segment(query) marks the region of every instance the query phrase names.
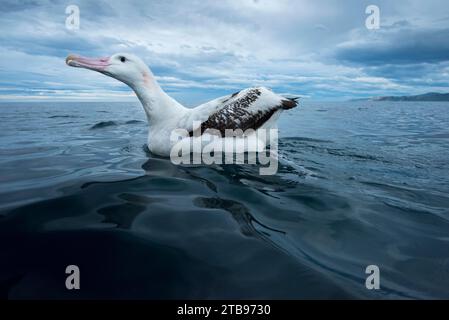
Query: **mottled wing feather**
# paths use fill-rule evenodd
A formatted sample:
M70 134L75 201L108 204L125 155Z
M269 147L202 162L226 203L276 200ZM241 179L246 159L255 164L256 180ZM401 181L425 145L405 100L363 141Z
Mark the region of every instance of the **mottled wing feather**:
M268 89L262 88L251 88L242 93L238 92L231 95L222 100L221 105L217 107L216 111L211 114L208 119L201 123L201 134L208 129L218 130L224 137L226 128L234 130L240 129L243 131L250 129L256 130L272 117L276 111L290 109L296 107L297 103L296 99L281 98L268 100L265 104L263 100L263 90L268 91ZM196 131L191 131L190 136L194 135ZM275 95L269 91L272 96Z

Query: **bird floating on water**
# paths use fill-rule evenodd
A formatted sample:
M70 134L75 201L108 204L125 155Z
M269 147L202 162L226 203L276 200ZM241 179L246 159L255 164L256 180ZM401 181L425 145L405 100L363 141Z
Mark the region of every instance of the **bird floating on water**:
M170 138L171 132L176 129L184 129L189 132L189 136L194 137L193 133L199 131L201 136L207 129L215 129L223 138L226 129L236 130L240 129L244 132L252 128L254 133L261 129L271 129L276 128L276 122L281 112L297 106L297 98L286 98L276 94L264 87L247 88L236 93L218 98L193 108L186 108L167 94L159 85L150 69L140 58L131 54L118 53L109 57L95 58L89 58L76 55L69 55L66 59L67 65L93 70L114 78L128 85L136 94L144 108L149 124L148 147L151 152L164 156L168 156L174 143ZM267 146L267 141L261 141L263 145Z

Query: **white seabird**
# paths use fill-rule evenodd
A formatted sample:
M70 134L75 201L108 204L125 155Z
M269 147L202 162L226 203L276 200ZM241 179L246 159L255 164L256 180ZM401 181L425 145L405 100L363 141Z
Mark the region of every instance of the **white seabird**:
M200 105L195 108L186 108L164 92L157 82L153 74L145 63L135 55L122 53L118 53L109 57L97 58L88 58L70 54L66 59L67 66L80 67L96 71L114 78L128 85L137 95L145 111L149 124L148 147L151 152L164 156L169 156L171 149L175 142L170 139L173 130L184 129L188 131L190 137L195 137L197 131L201 135L208 129L215 129L223 138L226 129L247 131L245 130L252 129L256 132L261 129L269 129L276 128L276 121L282 111L296 107L297 103L296 99L285 98L264 87L248 88L227 96L221 97ZM267 141L257 141L263 144L263 148L267 145Z

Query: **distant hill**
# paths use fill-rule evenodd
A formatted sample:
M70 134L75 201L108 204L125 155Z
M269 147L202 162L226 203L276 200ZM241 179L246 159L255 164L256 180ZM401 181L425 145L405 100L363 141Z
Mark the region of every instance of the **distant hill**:
M431 92L433 93L428 93L419 95L407 96L392 96L376 97L364 99L356 99L352 101L449 101L449 93L437 93Z

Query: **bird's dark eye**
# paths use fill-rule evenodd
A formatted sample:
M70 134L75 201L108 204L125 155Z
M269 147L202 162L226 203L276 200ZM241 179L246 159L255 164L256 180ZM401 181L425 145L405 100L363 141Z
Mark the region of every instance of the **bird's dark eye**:
M123 56L122 57L121 55L120 60L123 64L126 60L127 59Z

